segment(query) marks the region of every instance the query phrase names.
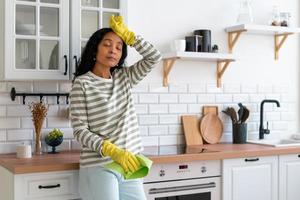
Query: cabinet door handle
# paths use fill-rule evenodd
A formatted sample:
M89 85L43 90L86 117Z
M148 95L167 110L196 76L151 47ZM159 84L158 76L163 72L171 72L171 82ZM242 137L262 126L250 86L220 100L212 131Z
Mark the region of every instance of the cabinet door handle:
M44 186L40 185L37 187L40 189L49 189L56 188L60 187L60 184L55 184L57 185L48 185Z
M76 55L72 58L75 60L75 65L77 71L78 65L78 60Z
M245 162L254 162L259 161L259 158L254 158L256 159L245 159Z
M64 55L65 63L65 70L64 75L67 75L68 67L68 62L67 55Z

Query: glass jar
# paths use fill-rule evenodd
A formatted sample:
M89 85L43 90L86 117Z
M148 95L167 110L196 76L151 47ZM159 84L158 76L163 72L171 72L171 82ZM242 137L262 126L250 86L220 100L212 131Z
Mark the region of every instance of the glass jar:
M280 18L280 14L278 6L273 6L272 12L272 16L271 20L270 25L275 26L280 26L281 24Z
M280 25L282 26L289 27L290 25L290 20L291 14L288 12L281 12L280 15L281 22Z
M251 0L241 0L240 2L239 15L238 13L237 23L243 24L248 23L253 23L253 17L252 13Z

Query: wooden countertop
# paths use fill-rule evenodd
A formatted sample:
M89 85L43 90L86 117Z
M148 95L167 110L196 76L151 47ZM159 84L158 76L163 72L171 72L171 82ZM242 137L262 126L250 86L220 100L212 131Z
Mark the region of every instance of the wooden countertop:
M175 155L156 156L154 155L149 157L155 164L162 163L187 162L199 160L215 160L233 158L265 156L287 154L300 154L300 147L275 147L252 144L237 144L226 143L222 144L206 145L187 147L186 150L187 154ZM58 154L51 154L33 155L33 157L28 159L22 159L16 158L16 154L0 154L0 165L15 174L19 174L40 172L44 172L68 170L75 170L79 169L79 151L65 151ZM199 153L203 148L210 152L204 153Z

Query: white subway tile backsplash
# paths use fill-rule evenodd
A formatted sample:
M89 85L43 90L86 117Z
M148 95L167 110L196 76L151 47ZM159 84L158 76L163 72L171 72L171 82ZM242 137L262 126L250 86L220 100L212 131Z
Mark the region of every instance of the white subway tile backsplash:
M32 92L33 90L33 83L31 82L7 82L7 92L10 92L13 87L15 88L16 92Z
M143 146L158 146L159 144L159 137L157 136L143 136L142 138L142 142ZM153 153L152 151L151 153Z
M188 113L201 114L202 112L203 104L188 104Z
M62 93L69 93L71 90L72 86L72 82L70 81L68 82L61 82L59 85L59 92Z
M161 83L157 83L155 84L150 84L149 87L149 92L152 93L168 93L168 87L161 86L163 85Z
M156 94L140 94L139 97L139 103L158 103L158 95Z
M1 154L14 153L16 152L16 149L17 145L20 145L24 142L9 142L5 143L0 143L0 150ZM25 143L28 144L28 143L29 142Z
M0 143L2 141L6 141L6 130L0 130ZM0 153L1 153L1 152L0 151Z
M266 99L271 99L278 100L280 103L281 99L281 95L279 94L267 94L266 97Z
M31 116L31 112L29 106L27 105L9 105L11 106L7 106L7 116L12 117L20 116L21 117L26 117Z
M287 94L285 95L281 95L281 102L287 102L291 103L292 102L296 102L297 101L297 97L293 95L289 95Z
M253 84L245 84L241 86L241 93L245 93L249 94L253 93L257 93L257 85Z
M273 86L271 85L258 85L258 93L272 93L273 91Z
M179 97L179 103L197 103L197 95L193 94L180 94Z
M72 128L59 128L59 131L60 129L63 133L64 140L65 139L74 139L73 130ZM50 132L52 129L49 131Z
M168 112L168 105L166 104L150 104L149 107L149 113L152 114L167 114Z
M0 117L0 129L13 129L20 128L20 118L16 117L8 117L6 118Z
M187 105L185 104L170 104L169 107L169 113L180 113L184 114L182 113L187 113Z
M2 117L6 116L6 106L0 106L0 117Z
M33 130L31 129L13 129L11 130L7 130L7 140L10 141L18 141L29 140L33 140Z
M253 102L258 103L259 103L263 100L265 99L265 95L263 94L251 94L249 95L250 99L250 103L255 103Z
M153 125L158 124L158 116L156 115L140 115L139 118L139 124L142 125Z
M207 93L222 93L223 91L223 87L217 87L216 84L207 84L206 88L207 86Z
M178 103L178 95L176 94L160 94L159 97L159 102L162 103Z
M239 84L225 84L223 85L224 89L224 93L239 93L241 92L241 88Z
M33 91L36 92L54 92L54 93L58 92L58 83L56 82L51 82L53 81L50 82L42 81L40 82L34 82L33 85Z
M288 88L290 87L287 85L282 84L284 85L274 85L273 88L273 92L276 93L284 94L288 92Z
M16 98L14 101L12 101L10 96L9 93L4 93L0 94L0 105L18 105L20 101L18 100L21 98L17 97Z
M199 94L198 97L198 103L215 103L216 99L215 95L211 94Z
M136 93L147 93L148 91L148 85L146 84L137 84L139 85L135 85L133 88L133 92Z
M170 84L169 87L169 92L172 93L187 93L188 89L188 88L187 84L174 85Z
M191 93L205 93L206 91L206 85L204 84L189 84L188 87L188 92Z
M4 82L0 81L0 93L8 92L8 90L6 89L7 85L6 87L6 82Z
M294 112L282 112L281 115L281 120L291 121L295 120L296 117Z
M275 130L287 130L288 128L288 122L284 121L275 121L277 122L273 122L273 124L272 129Z
M167 135L168 133L168 126L158 125L154 125L156 126L149 126L149 134L150 136L157 135L155 136L160 135Z
M287 91L291 91L288 85L275 85L235 84L231 83L225 84L220 88L216 87L215 83L198 83L171 85L168 87L162 87L161 83L143 83L134 88L133 99L135 103L135 107L138 117L140 131L144 145L149 146L181 144L185 143L181 118L182 115L194 115L201 117L203 106L210 105L217 105L219 110L219 116L223 123L223 135L221 141L226 142L232 142L232 123L230 117L220 112L228 107L234 107L237 111L239 108L237 103L242 102L250 111L250 116L247 121L248 137L258 139L258 129L260 117L260 104L262 100L266 98L279 100L281 104L279 108L274 104L265 104L264 109L264 126L266 126L266 121L269 121L269 127L272 133L272 137L276 137L281 133L290 132L297 130L297 100L296 96ZM22 105L21 98L17 97L15 102L11 101L9 94L10 88L14 85L18 87L17 91L36 92L69 92L72 84L69 80L56 83L48 82L29 82L23 85L22 82L6 82L6 90L0 94L0 153L11 152L15 152L15 146L20 142L30 143L34 137L34 129L31 114L28 108L28 104L33 101L39 102L39 97L26 97L26 105ZM60 98L60 105L56 104L56 97L49 97L44 99L50 105L46 119L43 125L42 134L42 139L54 128L60 128L64 133L64 143L58 148L63 150L74 149L80 149L80 144L74 139L73 132L68 114L68 106L64 98Z
M133 102L136 103L134 104L139 103L138 98L138 94L134 93L133 95L132 93Z
M65 118L57 117L48 117L47 120L47 127L50 128L67 128L71 127L71 124L69 120Z
M264 118L268 121L271 121L280 120L281 116L279 112L266 112L265 115L266 117Z
M148 126L139 126L140 134L140 135L145 136L149 135L148 134Z
M231 103L233 99L231 94L217 94L216 97L216 103Z
M160 115L159 118L159 123L162 124L179 124L180 122L180 116L178 115Z
M159 136L159 145L170 145L183 144L182 138L183 137L179 135L176 135L172 136Z
M182 136L183 132L183 128L182 125L170 125L169 128L169 134L172 135L180 135L181 134Z
M233 102L238 102L245 103L249 102L249 95L247 94L234 94L233 97Z
M134 106L137 114L148 114L148 105L146 104L137 104Z

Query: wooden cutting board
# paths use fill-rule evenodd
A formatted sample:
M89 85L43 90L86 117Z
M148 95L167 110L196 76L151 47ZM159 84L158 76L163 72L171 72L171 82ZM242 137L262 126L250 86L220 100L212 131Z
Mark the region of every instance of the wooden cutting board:
M217 115L213 113L209 113L202 117L202 119L200 125L201 134L203 138L206 142L210 144L214 144L219 142L222 136L223 130L223 126L222 122L218 116L219 115Z
M203 143L201 133L200 134L199 121L200 121L197 116L190 115L186 115L181 117L183 126L186 143L187 146L196 145L202 145Z

